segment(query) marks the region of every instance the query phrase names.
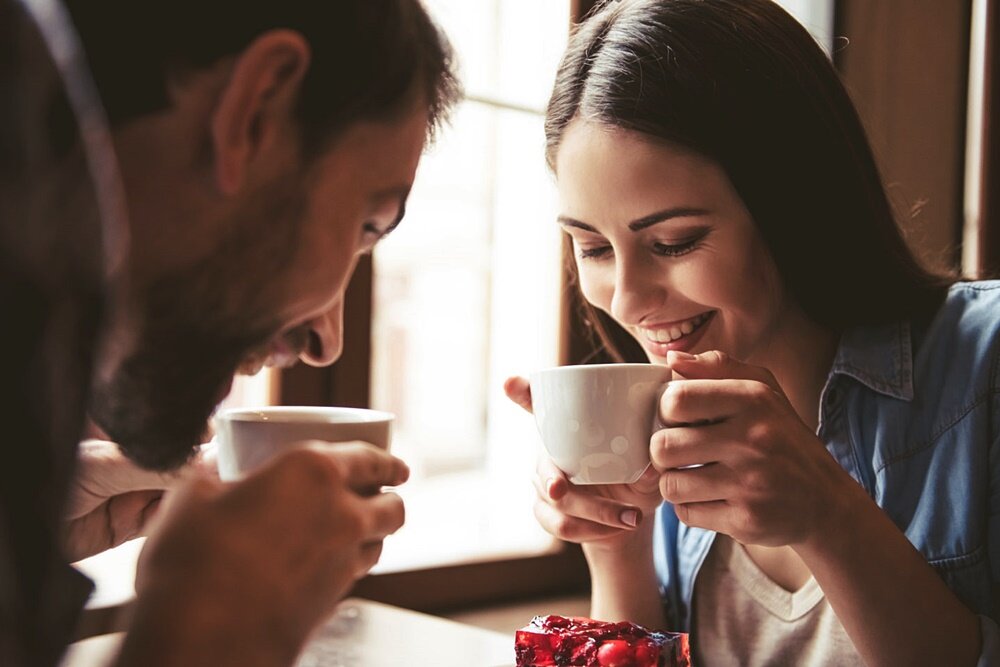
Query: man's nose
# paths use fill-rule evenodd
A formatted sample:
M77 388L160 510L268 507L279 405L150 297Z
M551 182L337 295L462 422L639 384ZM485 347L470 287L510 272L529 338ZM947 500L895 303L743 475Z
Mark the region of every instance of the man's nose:
M343 304L342 299L333 307L308 323L309 331L309 339L308 343L300 355L300 359L306 364L319 367L330 365L340 357L342 351L343 337Z

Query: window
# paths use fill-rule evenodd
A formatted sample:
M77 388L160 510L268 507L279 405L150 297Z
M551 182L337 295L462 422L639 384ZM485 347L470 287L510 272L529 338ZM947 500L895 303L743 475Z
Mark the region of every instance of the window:
M400 490L408 506L407 526L387 543L377 572L544 551L555 545L533 520L531 478L539 439L531 418L502 395L505 377L558 363L560 234L556 223L554 183L544 164L543 111L569 29L568 2L429 0L428 7L454 42L467 95L451 123L421 162L404 224L379 246L374 255L371 406L395 412L393 450L413 466L413 479Z
M832 55L833 47L834 21L834 0L777 0L777 4L780 5L806 27L827 53Z

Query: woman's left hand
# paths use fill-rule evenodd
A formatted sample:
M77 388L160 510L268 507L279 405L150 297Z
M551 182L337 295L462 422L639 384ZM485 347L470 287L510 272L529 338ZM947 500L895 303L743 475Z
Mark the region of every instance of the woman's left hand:
M795 411L770 371L737 361L720 352L712 351L693 356L671 352L667 362L681 379L670 382L660 402L660 418L666 426L653 435L650 456L659 473L662 498L673 504L678 517L685 524L725 533L742 543L775 546L800 544L818 534L846 495L839 491L845 483L854 483Z

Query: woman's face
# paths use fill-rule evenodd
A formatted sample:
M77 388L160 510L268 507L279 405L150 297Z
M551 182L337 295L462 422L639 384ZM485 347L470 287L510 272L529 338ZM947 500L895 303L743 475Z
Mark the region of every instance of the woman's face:
M784 292L775 266L750 215L722 168L710 159L639 133L576 119L568 127L556 157L562 228L571 236L583 294L590 303L609 314L643 346L651 362L662 364L669 349L693 353L718 349L740 359L765 364L786 313Z

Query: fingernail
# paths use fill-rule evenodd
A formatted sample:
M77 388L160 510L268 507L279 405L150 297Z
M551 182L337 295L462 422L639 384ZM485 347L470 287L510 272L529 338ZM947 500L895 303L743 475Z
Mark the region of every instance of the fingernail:
M626 509L621 512L620 517L622 523L630 527L636 527L639 520L639 514L637 510L633 509Z
M669 359L684 361L690 361L696 359L696 356L682 351L670 350L668 354Z

